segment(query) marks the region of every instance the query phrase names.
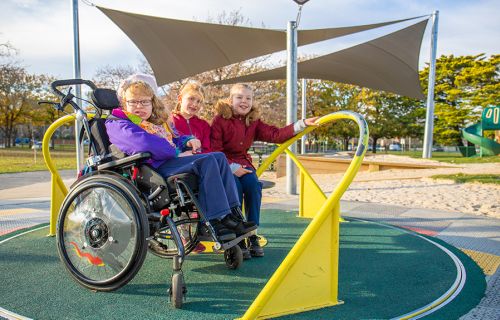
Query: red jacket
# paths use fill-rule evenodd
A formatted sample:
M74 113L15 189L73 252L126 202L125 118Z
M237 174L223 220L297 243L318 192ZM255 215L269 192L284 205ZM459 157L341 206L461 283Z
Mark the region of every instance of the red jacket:
M221 151L225 154L230 164L234 163L255 168L252 164L252 159L248 151L254 141L259 141L275 143L282 143L294 136L294 125L291 124L282 128L279 128L266 124L260 120L256 120L246 127L244 118L239 118L233 117L229 119L225 119L218 114L213 121L211 131L211 141L212 151Z
M189 119L185 119L182 115L178 114L172 114L172 118L175 128L183 135L192 135L201 141L202 149L202 153L211 152L210 135L211 130L209 125L206 121L195 116Z

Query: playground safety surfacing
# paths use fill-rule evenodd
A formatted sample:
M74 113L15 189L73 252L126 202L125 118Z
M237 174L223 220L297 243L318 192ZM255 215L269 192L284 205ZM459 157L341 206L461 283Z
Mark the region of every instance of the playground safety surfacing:
M227 270L221 254L193 254L188 256L183 268L188 288L187 300L182 309L176 310L170 306L167 291L170 283L171 261L149 255L140 271L129 284L115 292L93 292L77 285L64 270L56 251L55 238L46 237L48 229L42 228L19 236L7 241L13 234L0 237L0 309L34 319L233 319L243 315L246 310L306 227L309 220L296 218L296 212L273 210L264 210L262 214L262 232L268 240L264 258L255 258L245 261L239 270ZM454 299L436 312L427 315L424 319L457 319L479 303L484 294L486 286L484 275L479 267L466 255L455 248L433 238L431 243L411 232L365 221L351 220L341 224L339 280L339 298L345 303L332 307L283 317L279 319L389 319L401 316L430 304L447 292L457 280L457 270L453 260L437 243L451 251L463 264L466 276L465 284Z

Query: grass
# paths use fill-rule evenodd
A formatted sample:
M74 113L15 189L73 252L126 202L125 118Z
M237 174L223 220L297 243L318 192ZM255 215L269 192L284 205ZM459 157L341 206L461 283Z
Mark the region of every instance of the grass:
M455 181L457 183L467 183L474 182L488 184L495 184L500 185L500 175L496 174L486 174L470 175L459 173L460 174L440 175L435 175L430 178L437 179L446 179Z
M464 163L495 163L500 162L500 156L496 156L480 157L479 156L473 157L464 157L458 152L448 152L436 151L432 152L432 156L431 160L434 160L442 162L461 164ZM388 154L405 156L409 156L413 158L422 158L422 151L399 151L401 152L394 151L382 152L384 151L376 153L379 154Z
M40 150L33 150L18 148L12 148L8 149L0 149L0 173L14 173L18 172L41 171L48 170L43 157L42 151ZM50 154L55 165L58 170L69 169L76 169L76 158L74 150L72 151L52 151Z
M0 149L0 173L9 173L35 171L47 170L41 150L36 150L36 162L35 159L35 151L30 149L21 147L13 147L15 148ZM433 152L431 159L444 162L460 164L465 163L493 163L500 162L500 156L480 157L462 157L460 153L448 152ZM67 169L72 169L76 168L76 162L75 149L73 145L58 145L55 150L50 152L52 158L58 170ZM422 151L393 151L383 152L383 151L376 154L388 154L405 156L409 156L413 158L422 158Z

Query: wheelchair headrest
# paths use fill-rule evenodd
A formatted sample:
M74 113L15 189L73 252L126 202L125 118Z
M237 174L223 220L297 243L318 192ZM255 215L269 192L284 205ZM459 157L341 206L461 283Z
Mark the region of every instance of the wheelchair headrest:
M111 110L117 108L120 104L115 90L100 88L96 88L98 89L93 90L91 94L91 99L96 107L106 110Z

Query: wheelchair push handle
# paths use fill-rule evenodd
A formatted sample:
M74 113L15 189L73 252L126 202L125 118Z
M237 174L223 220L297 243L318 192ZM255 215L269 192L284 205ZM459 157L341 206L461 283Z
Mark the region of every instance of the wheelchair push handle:
M79 85L84 84L88 86L93 90L97 88L95 84L92 82L88 80L78 79L68 79L64 80L57 80L51 83L51 87L54 92L58 95L63 97L66 95L57 88L63 86L75 85Z
M82 111L78 106L73 100L75 97L71 92L72 88L70 87L67 93L64 93L59 90L58 87L85 84L93 90L97 89L96 85L92 82L88 80L78 79L68 79L64 80L57 80L51 83L51 88L57 95L61 97L61 101L57 104L54 105L56 109L62 111L67 104L71 105L75 111Z

